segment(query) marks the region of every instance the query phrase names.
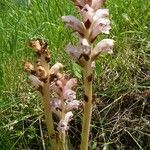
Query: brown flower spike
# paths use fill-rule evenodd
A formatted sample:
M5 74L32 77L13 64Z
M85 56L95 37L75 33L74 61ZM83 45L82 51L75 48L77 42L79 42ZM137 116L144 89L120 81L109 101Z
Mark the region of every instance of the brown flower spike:
M68 124L71 119L72 119L73 115L72 110L74 109L78 109L79 103L80 102L76 100L76 93L73 89L77 82L76 79L72 78L65 74L61 74L60 71L63 67L62 63L58 63L54 64L51 68L49 66L50 56L47 42L44 41L40 39L35 39L30 42L29 45L34 50L36 54L36 58L37 58L34 65L28 62L24 63L24 68L28 75L29 82L34 89L39 91L41 94L43 98L43 103L45 115L47 126L49 136L52 149L56 150L60 150L66 148L65 137L66 139L66 129L67 131L69 127ZM59 120L57 131L54 130L54 123L52 115L52 113L54 113L58 116Z

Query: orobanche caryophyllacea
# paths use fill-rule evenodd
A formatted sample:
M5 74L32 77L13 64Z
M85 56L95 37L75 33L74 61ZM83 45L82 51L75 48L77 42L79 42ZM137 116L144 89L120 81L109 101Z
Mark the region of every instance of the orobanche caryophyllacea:
M73 109L77 109L80 104L78 100L76 98L76 93L74 90L75 85L76 87L77 81L75 78L71 78L68 74L63 74L59 71L64 67L61 63L56 63L51 68L49 64L50 60L50 55L47 42L44 41L40 39L31 40L29 46L35 51L36 55L36 60L33 66L30 62L25 62L24 67L25 71L29 74L28 75L29 82L34 89L40 92L43 99L42 101L44 109L45 116L48 132L49 137L51 145L51 149L58 150L62 150L67 149L66 136L66 132L69 128L68 124L70 120L71 120L73 116L73 112L72 111ZM54 113L57 117L59 121L56 128L54 125L53 115Z
M68 150L69 148L66 141L67 133L69 127L68 122L72 119L73 115L73 110L78 108L80 106L80 102L77 100L76 95L75 88L77 84L77 80L64 73L60 72L63 67L62 63L57 63L50 67L49 63L51 57L49 51L47 42L40 39L30 40L29 46L35 51L36 55L36 61L33 66L31 63L27 62L23 65L28 75L29 80L32 87L41 93L43 100L42 99L48 132L51 145L51 149L56 150ZM71 15L67 16L62 16L62 19L66 26L72 29L75 33L78 39L78 42L75 46L69 43L66 47L66 51L70 56L77 64L81 66L83 73L84 102L82 102L83 110L82 126L81 141L80 150L88 150L88 146L90 127L94 98L92 90L93 76L94 74L95 62L98 56L104 53L113 53L114 39L104 39L99 42L95 45L96 38L101 34L109 34L110 29L111 29L109 17L109 10L102 7L106 0L73 0L73 2L81 16L82 20L81 21L75 17ZM53 114L55 114L59 121L54 124Z
M83 72L84 84L83 82L84 88L84 108L81 138L81 144L80 149L82 150L86 150L88 149L88 145L90 128L91 117L92 113L93 101L92 84L93 76L93 72L95 64L96 58L103 53L113 53L112 49L114 44L114 40L110 39L105 39L101 40L98 44L94 45L94 42L98 35L103 34L109 34L109 30L111 29L109 17L109 10L107 9L102 8L102 7L105 2L105 0L73 0L75 6L76 6L79 13L81 15L82 21L79 20L75 17L71 15L67 16L63 16L62 19L65 23L67 27L71 28L76 34L79 40L76 46L69 44L67 45L66 50L66 51L74 61L76 61L82 68Z

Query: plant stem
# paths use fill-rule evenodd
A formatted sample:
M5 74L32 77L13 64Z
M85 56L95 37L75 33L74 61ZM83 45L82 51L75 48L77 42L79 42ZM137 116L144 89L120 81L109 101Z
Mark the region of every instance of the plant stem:
M63 133L60 133L60 146L61 144L60 149L61 150L67 150L66 143L66 137L65 133L61 132Z
M60 135L60 142L59 140L60 144L60 150L67 150L66 143L66 136L65 132L61 132ZM64 98L62 95L61 100L62 110L61 114L61 118L64 119L65 117L65 105Z
M56 133L54 129L52 114L52 112L50 102L50 97L49 82L49 74L46 82L45 84L44 82L43 88L42 95L43 93L42 97L43 95L43 103L45 116L47 128L48 130L48 135L49 137L52 150L59 150L58 145L56 141L57 141L56 137ZM47 73L49 72L49 64L43 61L44 62L41 62Z
M87 63L87 64L83 69L84 86L85 97L84 98L85 102L84 109L83 120L82 127L81 140L81 144L80 149L83 150L88 150L88 144L89 138L90 126L92 111L92 104L93 106L92 101L92 72L91 61L90 61L88 62Z

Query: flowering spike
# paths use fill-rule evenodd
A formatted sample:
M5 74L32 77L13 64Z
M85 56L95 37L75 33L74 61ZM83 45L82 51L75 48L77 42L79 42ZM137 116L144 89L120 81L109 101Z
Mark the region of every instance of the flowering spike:
M32 65L32 64L28 62L24 63L24 68L27 73L28 73L29 77L28 77L33 88L41 92L43 98L43 102L45 115L48 131L49 136L51 143L52 149L58 150L63 146L58 146L61 142L65 143L65 139L60 137L65 135L65 131L70 127L68 127L68 123L74 114L71 112L73 109L77 109L80 103L76 100L76 93L73 89L77 82L75 78L70 78L69 75L65 74L61 74L60 70L64 66L60 63L58 63L54 64L50 69L49 64L50 56L47 43L40 39L35 39L37 40L32 40L29 45L30 47L34 49L35 52L37 57L35 65ZM52 113L53 115L53 113L57 115L59 120L58 129L60 131L59 136L62 141L57 144L58 140L56 136L56 132L54 128L53 119ZM51 100L51 96L52 94L53 98Z
M93 48L93 43L99 34L109 34L110 26L109 13L108 9L102 9L102 5L104 4L106 0L73 0L74 4L78 7L78 10L82 18L81 22L73 16L63 18L64 22L75 31L79 33L75 34L79 37L79 41L76 46L69 44L66 49L67 53L83 68L84 88L84 101L85 99L84 108L83 121L82 126L81 145L80 149L84 150L88 150L88 145L90 128L90 124L92 113L93 101L92 92L93 70L97 56L101 53L107 52L108 53L112 53L112 48L114 44L114 41L110 39L106 39L101 41L97 44L95 48ZM76 104L76 97L74 92L71 89L63 91L65 99L66 97L66 103L69 99L70 103L68 104L65 107L69 112L70 108L76 108L77 105L78 107L78 101Z

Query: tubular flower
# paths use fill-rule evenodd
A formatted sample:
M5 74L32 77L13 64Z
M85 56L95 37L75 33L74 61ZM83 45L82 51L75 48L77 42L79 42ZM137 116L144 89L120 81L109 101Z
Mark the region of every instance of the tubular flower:
M50 70L50 74L57 74L62 67L63 69L63 65L60 63L56 63L56 64L52 66Z
M75 61L79 61L83 59L82 58L87 61L88 59L89 61L89 56L91 52L91 48L90 47L84 39L82 39L78 44L77 46L74 46L70 44L66 47L66 51Z
M43 85L43 84L37 77L33 75L29 75L29 77L28 75L29 81L31 85L34 89L38 89L39 87Z
M75 31L79 33L80 35L84 34L85 28L84 24L82 23L84 22L80 22L76 17L72 16L63 16L62 19L66 24L67 26L71 28Z
M100 54L105 53L112 54L113 52L114 40L110 39L104 39L98 43L93 50L93 52L91 58L91 59L95 60L96 57Z
M72 119L73 115L74 114L70 111L66 113L64 118L59 121L61 122L59 122L57 130L61 132L65 133L65 131L69 129L68 124L71 119Z

